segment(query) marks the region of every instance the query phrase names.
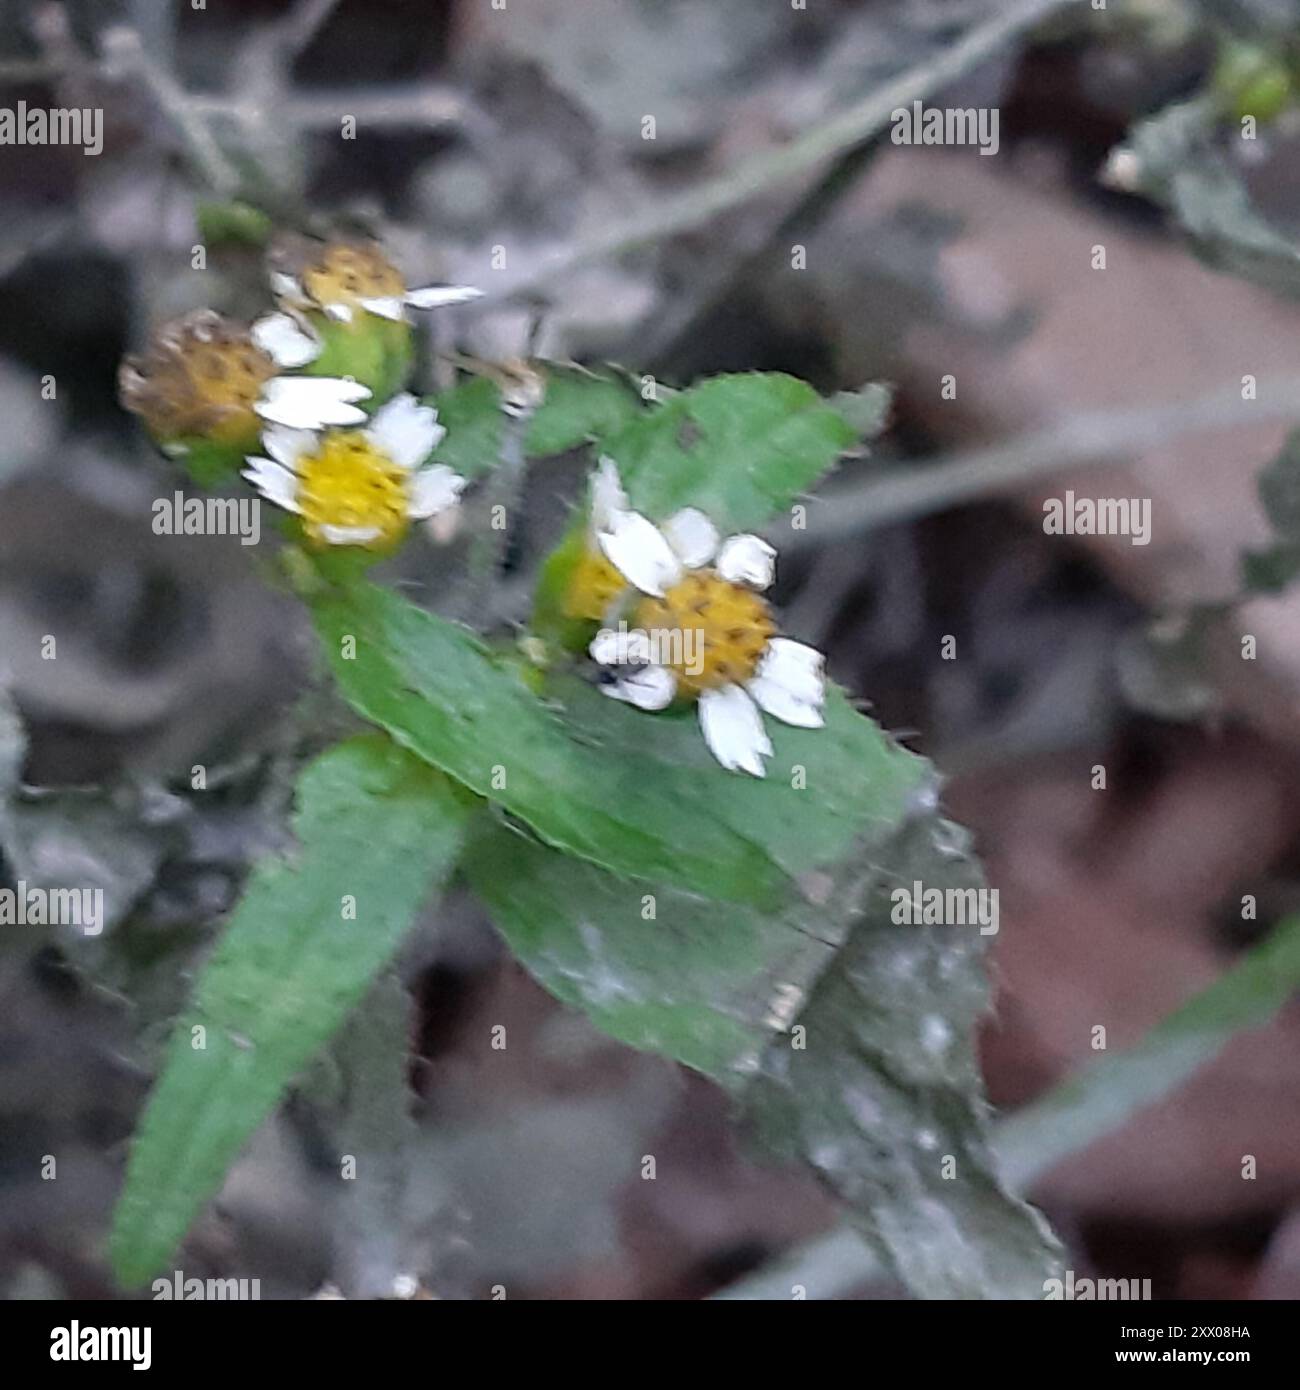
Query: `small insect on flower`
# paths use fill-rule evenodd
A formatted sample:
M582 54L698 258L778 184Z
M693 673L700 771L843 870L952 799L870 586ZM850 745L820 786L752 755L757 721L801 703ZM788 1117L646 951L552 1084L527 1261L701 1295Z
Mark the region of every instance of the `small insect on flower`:
M269 271L272 290L285 308L303 313L320 312L341 323L357 322L368 314L396 322L408 321L408 309L427 309L465 303L481 297L482 291L466 286L432 286L408 290L401 274L376 243L365 240L340 240L318 243L302 237L282 238L270 249ZM300 320L292 325L303 328Z
M306 541L315 547L356 546L376 550L388 550L403 537L411 520L431 517L456 505L466 480L445 465L425 463L446 432L437 422L436 411L404 392L383 406L364 429L306 430L276 424L266 431L263 442L269 457L249 457L244 475L271 502L299 516Z
M801 728L821 728L826 689L823 654L803 644L777 636L772 610L760 594L775 578L775 549L757 536L745 534L722 540L712 521L696 508L682 509L660 527L626 507L613 463L603 459L594 495L604 504L598 518L593 507L596 542L605 559L639 595L630 613L629 632L601 631L589 647L594 660L610 668L613 680L601 687L607 695L646 710L661 710L677 699L697 699L702 735L722 767L764 777L764 759L774 752L760 712Z

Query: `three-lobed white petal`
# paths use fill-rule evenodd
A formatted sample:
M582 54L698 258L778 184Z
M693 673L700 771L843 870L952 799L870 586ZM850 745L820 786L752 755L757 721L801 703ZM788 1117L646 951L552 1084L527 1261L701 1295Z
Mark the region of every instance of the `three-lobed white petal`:
M308 430L331 426L346 426L362 423L367 417L354 403L372 395L369 388L346 378L316 377L277 377L267 381L254 408L259 416L271 423Z
M254 344L281 368L294 369L307 365L319 356L321 348L318 340L302 328L290 314L276 312L264 316L253 323L250 330L250 337Z
M589 645L589 654L600 665L612 667L648 664L652 663L652 647L649 633L639 629L623 629L602 628Z
M445 465L437 464L418 471L412 476L408 515L413 519L422 519L434 516L446 511L457 504L462 490L466 485L466 479Z
M676 694L676 678L668 668L655 665L627 667L620 671L616 680L599 687L606 695L648 711L658 711L668 707Z
M372 443L399 467L412 469L429 456L446 432L437 422L437 410L423 405L411 393L401 393L393 398L377 411L366 432Z
M729 537L719 550L716 568L721 577L729 582L744 584L756 590L766 589L774 581L776 552L774 547L755 534L740 534Z
M825 700L824 656L814 648L787 638L773 638L769 642L753 678L747 684L748 691L766 713L789 724L806 728L819 728L824 724L822 710Z
M663 532L672 548L687 569L697 569L706 565L717 552L720 536L715 524L700 510L688 507L677 512L663 525Z
M813 703L823 702L825 692L824 655L815 648L787 638L775 637L768 642L755 675L778 684L800 700Z
M706 744L718 762L727 770L740 770L758 778L765 777L764 757L772 754L773 748L764 728L758 707L742 687L733 684L717 689L702 691L699 700L699 721Z
M766 713L790 725L806 728L821 728L824 723L821 703L802 700L786 688L771 680L756 676L749 681L746 688L753 699Z
M263 446L270 458L292 471L296 469L299 458L313 449L318 438L314 430L275 425L270 425L263 433L262 440Z
M291 471L279 463L264 457L248 456L245 461L249 466L242 471L242 476L252 483L259 493L274 504L286 510L297 513L301 509L296 497L297 479Z
M597 541L604 555L627 581L645 594L660 597L683 576L679 560L661 530L638 512L615 512L609 519L607 528L598 532Z

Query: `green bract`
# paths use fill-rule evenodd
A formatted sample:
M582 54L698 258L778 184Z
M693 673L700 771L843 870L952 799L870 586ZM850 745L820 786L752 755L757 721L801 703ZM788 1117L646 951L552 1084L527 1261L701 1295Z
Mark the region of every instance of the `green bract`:
M308 313L303 317L322 345L320 354L302 370L303 374L321 377L350 377L370 389L372 393L364 408L372 412L405 386L410 373L413 357L413 331L411 323L387 319L374 314L360 314L348 322L339 322L322 313Z

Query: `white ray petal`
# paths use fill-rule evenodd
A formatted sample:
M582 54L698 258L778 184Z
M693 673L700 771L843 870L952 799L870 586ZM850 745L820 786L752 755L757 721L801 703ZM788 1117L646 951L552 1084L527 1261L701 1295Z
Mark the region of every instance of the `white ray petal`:
M652 654L649 634L639 629L624 629L602 628L589 645L589 654L599 664L606 666L638 665L651 663Z
M382 296L370 298L362 298L358 301L365 310L380 317L394 321L402 321L405 317L405 308L402 298L398 296Z
M338 545L366 544L382 535L381 528L364 526L348 527L323 524L319 528L321 534L328 543Z
M255 407L256 413L271 423L306 429L359 424L367 417L353 402L368 398L371 393L368 388L343 378L277 377L267 382Z
M456 505L462 490L466 485L466 479L445 465L434 465L414 473L412 478L408 515L413 519L422 519L437 515Z
M597 541L606 558L633 586L647 594L662 597L665 589L677 583L683 575L680 563L662 532L644 516L634 512L617 512L609 520L608 528L597 533Z
M411 393L400 393L378 410L366 431L367 436L376 447L401 468L411 469L428 457L445 434L445 430L437 424L437 413L434 408L422 405Z
M482 297L485 292L474 287L466 286L439 285L408 290L405 296L406 305L419 309L430 309L467 303Z
M759 590L766 589L774 581L776 549L758 536L748 534L731 536L724 542L718 554L717 565L718 573L729 582L742 583Z
M673 700L676 690L676 679L672 672L664 667L651 665L642 667L630 667L620 673L617 681L599 686L604 694L648 711L657 711L667 707Z
M302 286L299 280L293 276L280 271L272 271L269 275L269 283L273 293L277 296L297 300L304 298Z
M763 727L761 714L751 698L741 686L731 684L720 689L703 691L699 700L699 719L705 742L719 763L728 770L742 770L760 779L766 775L762 759L773 752L772 745Z
M339 302L329 302L322 306L326 315L341 322L350 322L353 317L353 310L349 305Z
M296 497L297 480L288 469L267 458L250 456L245 459L249 467L242 471L242 476L250 482L260 494L278 506L295 513L301 510Z
M820 700L815 702L803 700L780 684L760 676L755 676L746 684L749 694L765 712L788 724L805 728L821 728L824 722Z
M629 510L629 500L621 484L616 462L607 456L601 456L598 468L591 482L591 517L593 529L598 532L607 529L615 514Z
M256 346L282 368L293 369L307 365L320 354L320 344L313 336L304 331L289 313L273 313L264 316L253 323L249 335Z
M313 448L318 438L314 430L293 428L272 424L263 433L263 445L270 457L278 463L291 470L296 468L298 459Z
M824 655L814 648L792 640L778 637L770 639L756 670L756 678L778 686L803 703L820 705L825 698Z
M695 508L684 508L668 519L663 528L664 534L682 563L690 570L705 566L717 551L720 536L716 526L703 512Z

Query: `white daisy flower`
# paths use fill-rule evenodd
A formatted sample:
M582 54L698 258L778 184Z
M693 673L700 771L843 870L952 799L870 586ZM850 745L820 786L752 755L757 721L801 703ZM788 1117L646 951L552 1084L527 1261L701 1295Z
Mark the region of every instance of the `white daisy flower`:
M399 540L411 520L429 518L454 507L467 481L444 464L422 465L445 435L433 408L421 405L414 396L403 392L384 405L363 429L306 429L279 422L266 430L262 441L268 457L249 457L244 475L267 500L300 516L307 539L318 545L350 545L381 549Z
M760 594L775 578L775 549L759 537L743 533L722 541L712 521L696 508L680 510L661 527L628 508L613 464L604 459L593 485L593 536L604 556L639 596L630 617L630 631L603 629L589 647L592 658L613 669L614 681L601 687L606 694L647 710L660 710L681 696L698 699L700 727L709 749L723 767L762 777L773 749L763 725L762 712L798 727L821 728L826 689L823 656L811 647L776 635L771 609Z

